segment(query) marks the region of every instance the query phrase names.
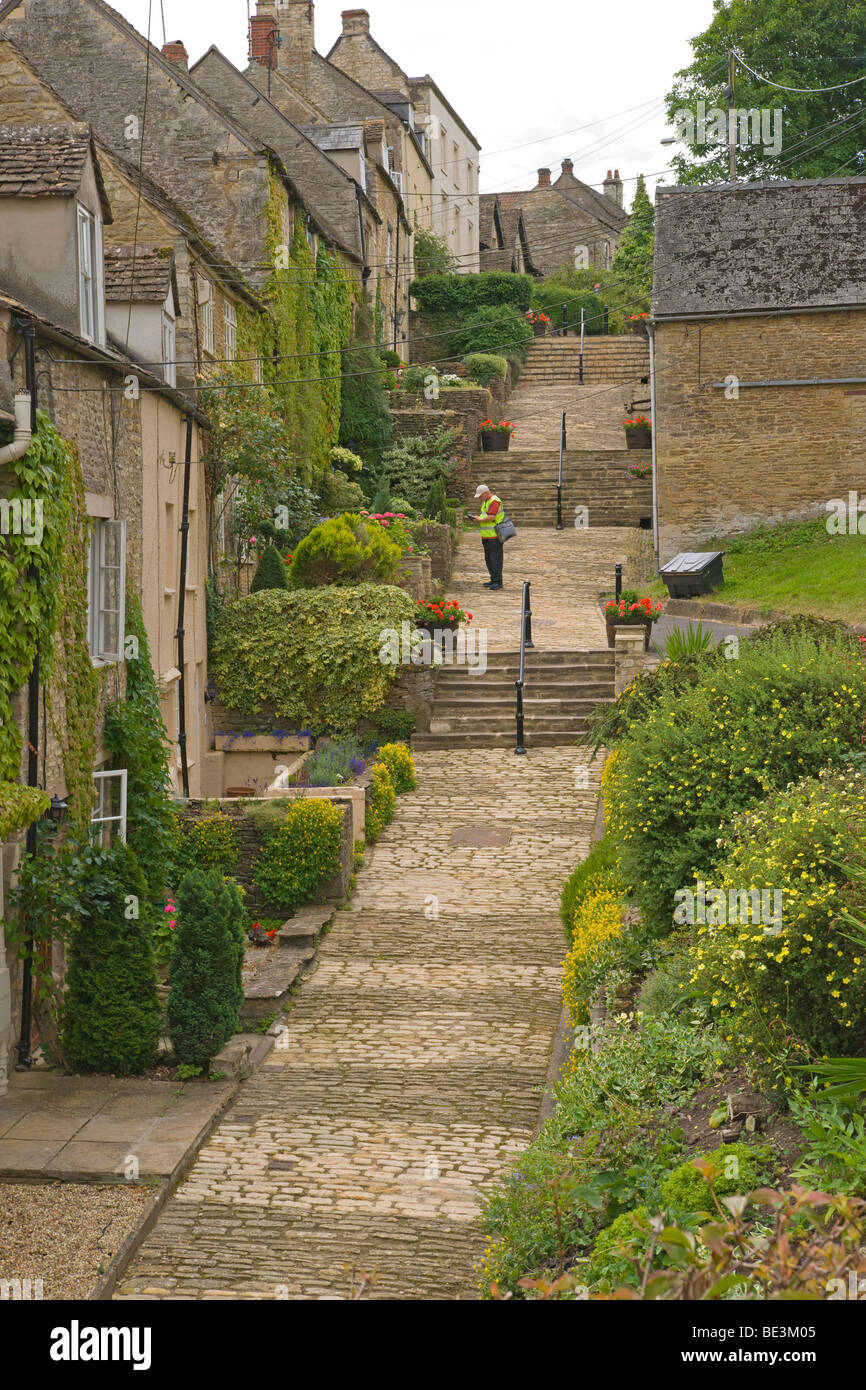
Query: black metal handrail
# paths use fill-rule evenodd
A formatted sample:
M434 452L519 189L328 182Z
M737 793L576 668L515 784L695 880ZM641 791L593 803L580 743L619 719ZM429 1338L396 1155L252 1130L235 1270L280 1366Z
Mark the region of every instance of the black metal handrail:
M530 581L524 581L522 599L521 636L519 677L516 683L517 701L516 705L517 745L514 754L523 755L527 752L524 742L524 710L525 664L526 650L534 647L532 639L530 597L531 585Z
M562 511L562 490L563 468L563 456L566 449L566 412L563 411L561 417L561 426L558 481L557 490L557 517L556 530L563 530Z

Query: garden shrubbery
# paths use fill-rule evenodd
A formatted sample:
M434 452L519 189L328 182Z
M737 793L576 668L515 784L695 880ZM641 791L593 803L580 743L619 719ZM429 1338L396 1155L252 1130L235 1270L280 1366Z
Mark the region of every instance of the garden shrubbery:
M246 714L258 714L263 707L273 708L292 727L354 731L363 717L372 715L381 705L398 668L381 660L382 630L401 632L401 622L414 620L414 603L408 594L396 587L360 585L287 592L269 591L241 598L227 608L214 651L212 669L223 703Z
M85 849L80 860L79 897L76 923L69 939L65 996L62 1005L62 1040L67 1064L72 1071L112 1073L122 1075L141 1073L155 1062L160 1028L151 920L140 909L147 899L147 885L131 847L121 843L109 850Z
M416 789L418 785L414 761L411 751L407 744L398 742L382 745L378 751L378 761L387 769L396 793L400 795Z
M167 1007L169 1034L176 1059L183 1066L204 1070L237 1029L243 1000L242 971L244 953L243 906L239 888L213 868L206 872L196 869L185 875L177 895L177 920L170 966L170 988Z
M591 1002L615 958L615 947L624 930L625 897L622 890L610 887L597 887L587 891L574 911L571 947L564 963L563 996L573 1026L589 1022Z
M198 819L183 820L176 816L173 852L174 876L177 881L192 869L208 870L215 869L223 876L232 876L237 868L241 848L240 835L236 822L218 807L212 813Z
M276 815L262 829L263 847L253 867L252 880L270 906L287 911L312 898L337 871L340 863L342 824L342 812L336 804L324 798L305 798L290 802L283 815Z
M383 470L389 481L391 492L408 500L414 508L422 510L431 489L440 480L447 482L453 477L456 465L455 452L457 441L455 432L449 429L441 429L404 439L385 452L383 459Z
M575 913L587 894L604 887L624 888L614 838L606 836L593 844L587 856L576 867L563 886L560 903L560 916L569 946L572 940Z
M373 767L371 785L371 795L366 807L365 836L368 843L375 843L385 828L394 820L396 804L396 793L391 777L385 764L377 762Z
M477 382L484 387L488 387L493 380L505 381L508 373L508 361L505 356L498 354L478 352L470 352L465 359L465 364L469 371L471 379Z
M430 317L449 315L469 315L486 306L509 306L523 314L532 306L533 280L527 275L517 275L505 272L480 272L482 273L433 275L414 280L410 286L410 294L415 298L421 313Z
M521 364L526 356L533 339L533 331L523 313L507 305L504 304L480 309L463 323L453 334L451 340L451 350L457 358L477 354L502 356L514 363Z
M292 589L308 589L334 585L389 584L395 579L401 552L380 527L353 513L345 513L320 524L302 540L295 550L289 574L289 584Z
M664 687L627 729L605 767L604 784L609 833L616 838L622 867L649 924L661 933L671 929L675 890L691 887L699 876L709 874L720 858L719 827L772 792L843 758L847 751L860 746L866 705L866 669L850 639L830 632L777 632L761 639L741 640L738 660L718 659L690 666L689 680Z

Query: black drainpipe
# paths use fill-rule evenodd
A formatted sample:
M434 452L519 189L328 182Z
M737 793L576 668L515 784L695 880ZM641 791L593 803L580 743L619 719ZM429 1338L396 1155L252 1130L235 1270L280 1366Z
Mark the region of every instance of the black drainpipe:
M397 352L398 330L398 324L397 320L399 297L400 263L400 211L398 207L398 214L396 220L396 238L395 271L394 310L393 322L394 334L393 350Z
M26 929L25 953L22 980L21 1026L18 1047L18 1066L24 1068L32 1066L30 1047L32 1024L32 963L34 942L32 928L28 925ZM39 699L40 680L39 653L37 647L28 682L28 765L27 786L38 787ZM26 386L31 398L31 431L35 438L37 424L37 385L35 365L35 323L31 320L15 320L24 345ZM27 829L26 850L28 856L35 857L37 850L37 823L33 822ZM31 564L28 578L38 586L39 572L36 566Z
M363 267L362 272L362 284L366 285L372 270L367 263L367 256L366 239L363 216L363 195L360 185L356 184L356 192L359 221L362 262Z
M185 799L189 799L189 781L185 702L185 664L184 637L185 599L188 563L189 521L189 502L193 421L192 414L188 414L186 424L182 517L180 529L181 536L180 585L178 601L177 652L178 665L180 673L179 682L178 742L181 759L182 791Z

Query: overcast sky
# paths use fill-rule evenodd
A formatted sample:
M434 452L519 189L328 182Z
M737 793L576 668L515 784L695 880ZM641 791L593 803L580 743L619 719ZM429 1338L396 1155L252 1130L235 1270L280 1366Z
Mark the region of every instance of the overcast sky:
M547 165L557 171L563 158L572 157L578 177L599 186L608 167L619 167L628 204L637 174L643 172L653 186L672 152L659 144L666 131L662 99L675 72L691 60L690 38L705 29L712 16L712 0L609 0L595 7L568 0L432 0L424 5L405 0L368 0L373 37L411 77L429 72L482 145L481 186L484 191L533 187L538 167ZM183 39L193 62L213 43L240 67L247 63L247 0L114 0L117 9L144 34L151 2L151 39L162 46L164 13L167 39ZM326 55L341 30L341 12L351 0L318 0L315 8L317 49Z

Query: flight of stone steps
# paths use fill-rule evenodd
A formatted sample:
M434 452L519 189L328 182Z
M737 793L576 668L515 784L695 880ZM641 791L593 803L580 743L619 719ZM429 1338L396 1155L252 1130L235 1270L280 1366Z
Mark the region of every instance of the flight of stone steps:
M651 527L652 507L652 478L637 479L630 472L628 467L638 461L651 465L651 450L604 450L567 450L563 462L563 492L562 517L564 526ZM482 478L501 498L507 514L518 527L555 527L559 456L556 450L520 450L513 446L509 452L500 454L475 454L471 478ZM575 510L587 508L586 515Z
M519 672L519 652L489 652L485 674L475 674L462 667L443 667L437 674L429 732L414 734L411 745L418 750L462 747L479 749L501 745L503 751L516 746L516 683ZM526 655L524 705L526 749L574 745L586 730L588 717L595 705L614 701L614 655L612 651L529 650ZM479 764L479 777L483 777L483 766Z
M632 334L613 337L594 335L585 337L583 384L588 385L649 381L649 349L647 339ZM520 378L520 385L569 383L578 384L580 377L580 339L578 334L565 338L541 337L533 342Z

